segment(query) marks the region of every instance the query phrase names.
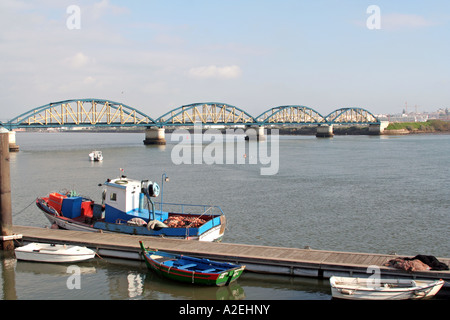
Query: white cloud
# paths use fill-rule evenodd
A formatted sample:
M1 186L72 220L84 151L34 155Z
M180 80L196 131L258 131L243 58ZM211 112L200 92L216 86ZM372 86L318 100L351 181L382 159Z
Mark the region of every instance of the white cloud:
M94 3L93 5L88 8L87 12L89 12L96 19L97 19L104 15L109 14L117 15L126 14L130 12L127 8L118 6L111 4L109 0L102 0L102 1Z
M83 53L81 52L79 52L73 56L69 57L64 60L65 64L72 68L76 69L81 68L85 66L94 61L93 59L87 56Z
M435 23L426 19L422 16L413 14L399 14L395 13L389 14L385 14L381 13L381 28L384 29L390 30L406 28L418 28L431 26L435 24Z
M94 83L95 83L95 78L91 76L89 76L85 78L84 77L83 84L90 85Z
M203 79L209 78L228 79L239 78L242 73L240 67L235 65L219 67L212 65L210 66L205 66L192 68L189 70L189 74L191 77Z
M399 30L412 29L423 28L438 25L443 22L433 21L424 17L420 15L412 14L390 13L384 13L381 10L380 18L381 30ZM367 28L367 20L352 21L356 25L363 28Z

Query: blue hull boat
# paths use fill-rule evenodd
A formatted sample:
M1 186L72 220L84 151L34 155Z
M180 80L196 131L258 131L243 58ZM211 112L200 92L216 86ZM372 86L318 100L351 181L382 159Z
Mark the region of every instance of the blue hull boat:
M122 177L115 179L109 179L103 184L102 203L98 204L89 198L79 196L71 192L66 194L54 192L44 197L36 198L36 204L52 224L52 228L59 228L71 230L103 232L113 232L137 235L152 236L179 239L206 241L220 241L224 235L226 220L222 210L217 206L180 204L166 203L162 204L153 202L153 198L159 196L159 186L147 180L135 180Z

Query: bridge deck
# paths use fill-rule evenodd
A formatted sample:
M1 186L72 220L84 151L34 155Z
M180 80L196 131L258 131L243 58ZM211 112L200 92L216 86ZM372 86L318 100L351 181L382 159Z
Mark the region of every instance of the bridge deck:
M386 276L399 277L411 277L450 280L450 271L435 271L417 272L413 274L382 266L388 261L396 257L392 255L301 249L226 243L217 243L193 241L167 239L111 233L104 233L84 232L20 226L13 226L13 233L22 234L24 242L44 242L61 243L81 245L96 249L99 255L103 257L115 257L141 260L140 254L139 241L143 241L146 247L172 252L217 260L227 261L245 264L247 270L257 272L294 275L322 278L327 278L332 275L367 274L367 268L374 265L379 266L382 274ZM438 258L442 262L450 265L450 258Z

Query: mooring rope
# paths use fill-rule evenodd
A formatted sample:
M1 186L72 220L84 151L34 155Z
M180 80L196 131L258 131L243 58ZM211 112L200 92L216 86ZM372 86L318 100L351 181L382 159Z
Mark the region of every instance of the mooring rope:
M16 216L22 213L33 204L34 204L36 200L33 200L32 202L22 209L16 213L13 214L13 216Z

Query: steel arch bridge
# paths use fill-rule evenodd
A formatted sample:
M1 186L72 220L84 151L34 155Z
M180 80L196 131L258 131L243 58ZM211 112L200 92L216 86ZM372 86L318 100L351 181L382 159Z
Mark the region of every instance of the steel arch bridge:
M189 104L174 109L164 114L155 120L139 110L118 102L102 99L72 99L47 104L30 110L0 125L11 130L17 128L81 127L103 127L134 126L153 127L192 126L196 124L233 126L240 125L252 126L283 125L307 125L360 124L380 124L379 120L370 112L361 108L342 108L334 111L325 117L315 110L306 106L296 105L281 106L269 109L257 117L254 117L242 109L228 104L214 102Z
M370 112L364 109L360 108L342 108L334 111L325 117L327 123L332 124L340 124L344 125L353 124L380 124L380 121Z
M326 123L326 119L318 112L311 108L303 106L295 105L290 105L288 106L281 106L272 108L263 113L256 118L259 125L272 125L295 124L319 124Z
M192 125L199 122L203 124L214 125L239 125L244 124L248 125L257 124L257 121L250 114L239 108L228 104L211 102L213 103L196 103L179 107L179 108L174 109L161 116L156 120L160 126L179 126Z
M156 122L149 116L136 109L121 103L102 99L78 99L74 100L66 100L57 102L53 102L31 110L12 119L2 125L9 128L40 127L68 127L79 126L83 127L90 126L143 126L156 125Z

